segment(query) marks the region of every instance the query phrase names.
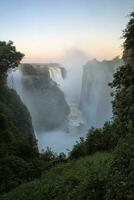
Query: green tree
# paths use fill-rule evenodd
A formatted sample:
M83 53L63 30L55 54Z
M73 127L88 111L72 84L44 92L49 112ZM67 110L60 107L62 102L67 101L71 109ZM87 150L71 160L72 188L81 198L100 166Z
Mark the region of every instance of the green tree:
M126 63L130 64L134 64L134 11L129 15L130 19L126 27L126 28L123 33L123 37L125 40L123 46L124 47L123 58L125 62Z
M126 132L128 128L128 124L130 124L131 123L134 127L134 118L133 120L134 112L134 13L133 11L130 15L130 21L129 21L127 26L123 33L124 41L124 45L123 43L124 48L123 57L124 61L124 65L120 67L114 75L114 79L112 83L109 85L113 88L115 88L114 90L113 97L114 95L113 105L113 109L114 119L117 119L122 125L122 132Z
M0 82L1 82L0 84L4 82L5 82L7 74L7 72L8 70L17 66L18 66L18 65L23 57L24 57L24 54L20 53L22 52L16 51L16 47L14 45L13 47L13 42L11 41L7 42L3 41L0 41Z
M114 75L114 79L112 83L111 82L111 87L115 88L113 106L114 121L118 122L117 132L119 127L121 127L122 135L115 150L114 154L114 158L111 164L109 175L109 182L107 185L107 190L106 199L109 200L115 199L116 200L130 200L134 198L134 11L130 15L130 19L126 28L124 31L123 36L125 38L124 45L123 60L124 58L124 65L120 67Z

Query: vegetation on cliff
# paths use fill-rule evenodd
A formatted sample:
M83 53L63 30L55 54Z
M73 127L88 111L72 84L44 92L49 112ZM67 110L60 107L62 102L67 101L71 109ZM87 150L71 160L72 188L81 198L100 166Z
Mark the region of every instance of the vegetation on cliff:
M6 84L7 71L15 67L14 65L18 65L20 60L24 55L19 52L17 52L15 47L14 47L12 42L0 42L0 68L1 72L0 83L0 193L8 192L9 191L21 184L32 180L36 178L41 176L42 172L43 171L49 168L53 165L53 160L56 162L64 160L64 155L60 154L58 158L50 149L47 149L45 153L39 154L37 146L33 128L30 114L26 106L22 103L20 98L17 94L13 89L9 89Z
M134 18L134 12L130 16L130 20L124 32L125 41L124 42L124 65L119 68L115 73L113 82L109 85L114 89L113 98L114 96L113 105L113 118L111 122L107 122L101 129L96 129L92 128L89 132L86 139L81 138L79 143L76 144L71 152L69 157L65 164L58 162L61 165L54 166L50 169L43 172L41 178L20 186L14 190L6 194L0 196L0 199L5 200L15 200L13 199L22 200L22 199L29 200L44 200L42 199L51 200L57 200L61 199L70 200L114 200L134 200L134 117L134 72L133 53L128 54L129 50L134 51L134 44L131 36L133 36ZM50 151L47 158L54 158Z

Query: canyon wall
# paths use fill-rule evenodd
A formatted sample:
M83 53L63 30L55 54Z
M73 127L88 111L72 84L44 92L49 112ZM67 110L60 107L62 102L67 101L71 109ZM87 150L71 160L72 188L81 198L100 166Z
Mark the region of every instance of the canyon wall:
M122 60L117 57L116 59L110 60L109 61L105 60L101 62L96 60L96 59L89 61L87 63L83 68L83 72L82 85L80 103L80 108L83 114L83 116L87 122L88 126L93 126L98 127L102 126L105 121L109 120L112 116L112 106L111 104L112 98L110 94L112 91L110 87L109 88L108 83L112 81L113 77L113 73L115 72L116 68L122 65Z

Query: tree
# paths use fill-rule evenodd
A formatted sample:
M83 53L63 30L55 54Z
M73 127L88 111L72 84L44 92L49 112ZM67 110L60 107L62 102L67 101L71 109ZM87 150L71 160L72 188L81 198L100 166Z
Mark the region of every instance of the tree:
M106 199L109 200L116 199L114 200L119 200L134 199L134 11L130 15L130 19L123 33L124 42L123 46L124 48L123 55L124 65L120 67L114 75L114 81L110 84L112 88L115 88L114 94L113 106L114 122L118 122L117 131L119 135L119 129L121 130L122 134L114 153L114 158L111 164L109 174L109 181L107 185L107 190Z
M18 51L16 51L16 47L14 45L13 47L13 42L11 41L7 42L3 41L0 41L0 84L5 83L6 78L7 74L7 72L9 69L14 68L19 64L21 60L24 56L25 55Z
M113 110L114 118L116 118L122 125L122 132L128 130L128 125L131 124L134 128L134 122L133 118L134 114L134 13L133 11L130 15L130 21L129 21L127 26L123 33L124 41L124 45L123 43L124 48L123 55L124 65L120 67L114 75L114 79L112 83L109 85L113 88L115 88L113 95L114 97L113 106Z
M123 54L123 59L125 63L130 64L134 64L134 11L129 15L130 19L128 23L126 28L123 33L123 37L125 40L123 45L124 49Z

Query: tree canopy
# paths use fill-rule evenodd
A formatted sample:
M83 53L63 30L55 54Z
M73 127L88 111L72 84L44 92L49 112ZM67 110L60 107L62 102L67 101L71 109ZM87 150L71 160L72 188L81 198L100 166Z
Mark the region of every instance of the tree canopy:
M119 68L114 75L114 79L112 83L110 84L112 88L115 88L114 92L113 111L114 117L119 120L120 124L121 122L125 128L129 128L127 127L131 124L134 128L134 122L133 118L134 114L134 13L133 11L130 15L130 19L123 33L124 40L123 47L124 47L123 56L124 65L120 67Z
M123 56L124 62L130 64L134 64L134 11L132 12L131 12L130 16L129 14L130 19L127 25L125 30L123 32L123 37L125 40L123 46L124 47Z
M11 41L7 42L3 41L0 41L0 83L5 82L6 76L7 76L7 72L10 68L14 68L14 67L18 66L18 65L23 57L24 57L24 54L18 51L17 51L15 46L13 46L13 42Z

